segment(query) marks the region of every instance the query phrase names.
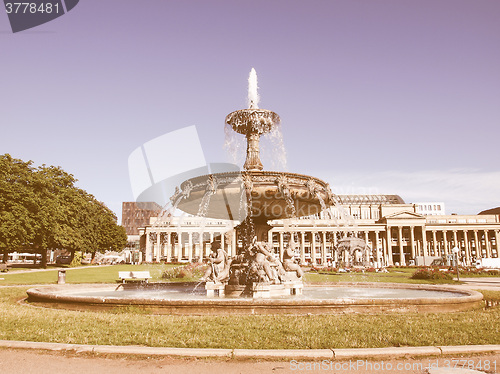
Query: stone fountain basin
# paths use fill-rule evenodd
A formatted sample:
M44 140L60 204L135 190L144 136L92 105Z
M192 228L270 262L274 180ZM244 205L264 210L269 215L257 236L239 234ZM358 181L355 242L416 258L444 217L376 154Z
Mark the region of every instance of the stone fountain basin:
M419 285L372 283L345 283L309 285L304 286L304 295L282 298L262 299L240 298L208 298L203 295L203 286L196 289L193 283L151 283L142 286L126 285L124 290L115 291L117 285L57 285L32 288L28 290L28 301L43 306L76 310L113 310L117 308L134 306L142 308L154 314L183 315L235 315L288 314L296 315L311 314L428 312L432 313L464 311L481 306L483 296L478 292L431 285ZM343 296L338 296L338 291L343 287L347 293Z
M290 218L292 214L290 203L279 186L279 182L285 182L294 205L296 217L312 215L321 212L322 208L321 199L327 207L333 204L332 197L328 194L329 189L328 184L320 179L300 174L270 171L244 171L213 174L217 181L217 189L215 194L211 195L205 216L209 218L238 220L243 222L246 212L245 184L251 186L252 217L258 221ZM210 175L204 175L184 181L181 185L181 190L185 189L187 185L193 185L189 196L180 201L178 208L190 214L197 215L200 211L200 206L207 190L207 185ZM311 185L316 192L311 192Z

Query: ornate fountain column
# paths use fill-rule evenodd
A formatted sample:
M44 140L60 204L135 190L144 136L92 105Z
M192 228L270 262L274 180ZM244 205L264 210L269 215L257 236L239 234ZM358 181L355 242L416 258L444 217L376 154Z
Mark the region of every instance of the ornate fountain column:
M263 170L263 165L260 159L260 148L259 144L260 140L260 135L256 132L251 132L246 135L247 141L247 157L244 166L244 170Z

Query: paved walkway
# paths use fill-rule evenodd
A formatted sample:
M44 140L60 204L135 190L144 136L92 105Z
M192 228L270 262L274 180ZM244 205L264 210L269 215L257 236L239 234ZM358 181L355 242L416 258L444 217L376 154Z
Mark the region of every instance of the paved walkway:
M476 278L460 278L460 281L465 283L461 285L453 286L454 287L467 289L471 289L478 290L476 289L491 290L496 290L500 291L500 277L480 277Z
M2 374L26 373L47 374L67 373L76 374L98 373L115 374L155 374L159 373L202 374L226 374L239 373L246 374L275 373L332 373L345 374L349 373L364 374L382 373L433 374L454 374L493 373L498 372L500 363L500 354L460 355L435 357L407 358L380 357L376 358L347 358L314 360L302 358L293 359L276 357L271 360L253 359L239 360L227 358L208 359L201 357L180 357L149 355L135 356L98 353L80 353L73 351L58 352L37 350L23 350L12 348L0 348L0 365ZM473 365L474 371L463 371L468 365Z

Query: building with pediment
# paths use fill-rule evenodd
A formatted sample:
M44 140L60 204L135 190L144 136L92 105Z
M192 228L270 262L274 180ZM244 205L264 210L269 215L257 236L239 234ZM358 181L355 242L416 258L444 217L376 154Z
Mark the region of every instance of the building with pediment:
M500 238L500 214L466 215L445 215L443 203L423 203L407 204L397 195L338 195L339 204L332 209L329 216L312 216L298 219L276 220L268 222L271 227L268 234L268 242L274 250L275 255L281 258L292 234L296 245L296 255L301 264L341 266L360 265L377 267L396 265L429 265L436 260L446 265L452 263L452 248L460 248L460 262L465 265L473 265L478 258L498 258ZM221 240L229 256L237 255L243 247L233 227L238 224L230 221L209 219L185 215L182 219L176 217L167 225L152 218L151 224L139 229L142 240L143 260L149 262L189 262L202 260L210 254L210 244L215 239ZM435 206L429 210L439 213L425 213L421 206Z

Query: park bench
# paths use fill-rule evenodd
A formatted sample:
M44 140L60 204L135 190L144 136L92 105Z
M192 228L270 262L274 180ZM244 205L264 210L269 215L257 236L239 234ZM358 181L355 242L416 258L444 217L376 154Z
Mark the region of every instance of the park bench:
M119 278L118 282L124 283L131 282L137 282L148 283L148 280L152 278L149 271L120 271L119 274Z
M8 264L4 263L0 263L0 272L7 272L9 270L10 266Z

